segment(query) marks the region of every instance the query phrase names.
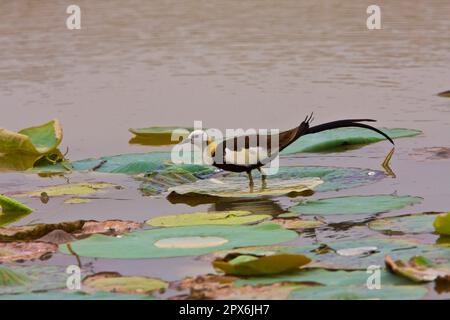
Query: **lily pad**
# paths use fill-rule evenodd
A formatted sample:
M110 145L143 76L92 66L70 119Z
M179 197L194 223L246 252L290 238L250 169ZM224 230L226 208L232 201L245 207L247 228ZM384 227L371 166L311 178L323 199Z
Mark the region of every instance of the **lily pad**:
M71 196L78 195L87 195L92 194L98 192L102 189L111 188L116 186L114 184L104 183L76 183L72 184L67 184L47 187L34 191L23 193L31 197L41 197L41 193L45 193L49 196L62 196L73 195Z
M291 292L289 299L300 300L416 300L424 298L428 291L426 287L409 285L407 286L383 286L379 289L372 289L356 287L309 287L297 289Z
M310 229L319 227L325 224L324 223L324 222L317 220L308 220L304 219L294 218L285 219L277 218L278 219L273 219L269 222L278 224L287 229L297 230L302 229Z
M324 131L319 133L303 136L280 153L284 155L302 152L314 152L333 151L344 146L359 146L386 140L383 136L375 132L361 128L340 128L332 130ZM387 134L393 139L405 137L412 137L420 134L422 132L418 130L395 128L381 128L380 130Z
M67 199L63 202L66 204L81 204L90 203L91 201L91 199L81 198L69 198L71 199Z
M210 225L187 227L178 227L148 230L140 230L125 234L120 238L101 235L94 235L88 238L71 243L73 251L82 256L117 259L137 259L171 257L179 256L200 255L218 250L243 246L260 245L266 245L284 242L295 239L297 235L295 232L283 229L279 226L275 224L262 224L253 226L214 226ZM194 248L186 248L182 238L187 238L188 243L192 237L206 237L207 239L213 237L225 239L227 242L212 246L207 240L204 247L200 247L198 242ZM159 247L155 244L162 240L169 239L173 240L179 238L177 243L181 243L180 247ZM59 249L64 253L71 253L63 246Z
M248 211L225 211L219 212L200 212L181 214L171 215L156 217L146 221L146 224L157 227L170 227L181 226L204 225L230 225L254 223L269 219L272 217L269 215L255 215Z
M437 216L433 224L434 227L436 232L441 235L450 235L450 213L445 213L447 214L442 214Z
M291 271L309 263L311 259L304 255L298 254L275 254L271 255L262 256L248 255L239 255L236 257L235 255L227 256L223 259L216 259L213 263L214 268L218 269L229 275L258 276L276 274Z
M128 130L136 136L128 142L132 144L153 145L165 145L176 144L180 142L190 134L195 128L168 127L148 127L146 128L140 128L130 129ZM172 139L172 135L175 133L177 135L173 137L179 139Z
M25 205L13 199L3 195L0 195L0 206L2 210L3 213L31 213L33 210Z
M428 261L425 265L421 262L425 259L422 257L414 257L410 259L407 263L401 260L394 261L390 256L386 256L385 261L387 268L392 272L399 275L416 282L428 282L433 281L439 278L450 278L450 270L446 269L442 269L430 267L430 263Z
M11 265L0 266L0 299L4 299L4 295L13 294L30 293L30 292L64 288L66 287L67 274L61 267L51 266L33 266Z
M151 295L146 295L124 294L105 292L100 291L92 293L87 293L79 291L74 292L62 291L50 291L46 292L38 292L19 294L4 295L0 295L0 300L153 300L156 298Z
M256 187L250 190L246 178L232 181L227 181L210 178L212 179L199 180L190 184L186 184L170 188L168 190L170 197L179 196L191 197L197 195L204 195L212 197L227 198L239 198L250 197L269 196L292 195L296 195L309 192L322 183L322 181L318 178L300 179L287 181L280 179L269 179L266 187Z
M35 155L42 155L47 154L55 150L62 140L62 129L58 120L55 119L47 123L39 126L27 128L22 130L17 133L4 129L0 128L0 153L6 154L23 153Z
M57 251L57 246L53 244L41 242L0 242L0 263L20 261L32 260L41 258L46 255L53 252Z
M390 234L397 233L401 234L410 233L431 233L434 231L433 226L433 222L436 218L436 214L409 214L407 215L397 216L391 217L381 218L371 221L368 225L370 229L380 231L384 233Z
M290 208L289 210L296 213L309 215L311 214L315 215L358 214L372 214L386 212L403 208L412 205L422 202L422 198L418 197L406 196L384 195L375 195L373 196L353 196L330 198L315 200L304 201Z
M84 279L82 284L90 289L97 291L105 291L117 293L136 294L146 294L168 288L168 283L154 278L131 276L123 276L114 272L102 272L87 277Z

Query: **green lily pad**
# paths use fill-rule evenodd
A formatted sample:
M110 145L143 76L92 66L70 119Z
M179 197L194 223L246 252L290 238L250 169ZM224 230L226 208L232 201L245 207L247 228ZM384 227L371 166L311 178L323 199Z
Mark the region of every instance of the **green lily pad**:
M353 196L330 198L315 200L310 200L302 202L290 208L289 210L296 213L309 215L311 214L316 215L357 214L372 214L386 212L403 208L412 205L422 202L422 198L418 197L406 196L382 195L375 195L373 196Z
M97 291L105 291L117 293L136 294L148 294L168 287L168 283L158 279L145 277L131 276L122 276L118 273L106 272L102 272L89 276L84 279L82 285Z
M447 214L442 214L437 216L433 224L434 227L436 232L441 235L450 235L450 213L445 213Z
M271 215L255 215L248 211L220 211L216 212L200 212L181 214L162 216L153 218L146 221L146 224L157 227L172 227L181 226L204 225L228 225L245 224L259 222L271 218Z
M223 179L221 180L213 178L209 179L199 180L193 183L180 185L175 187L169 188L168 192L170 197L178 196L191 197L197 195L203 195L212 197L227 198L241 198L248 197L271 196L289 195L302 194L306 192L310 192L323 182L319 178L299 179L286 180L280 179L268 179L267 185L265 188L255 185L254 189L249 189L248 182L243 176L241 179Z
M324 131L319 133L303 136L280 153L284 155L302 152L313 152L334 151L340 147L353 145L354 146L359 146L386 140L383 136L375 132L361 128L340 128L332 130ZM418 130L396 128L382 128L381 130L393 139L405 137L412 137L420 134L422 132Z
M151 295L119 294L117 293L103 292L99 291L94 293L77 292L59 291L51 291L47 292L41 292L18 294L4 295L0 295L0 300L153 300L156 298Z
M55 289L64 288L66 287L67 276L68 276L63 268L54 266L32 266L12 265L0 266L0 300L6 294L16 294Z
M372 289L356 287L305 287L293 290L289 296L289 299L300 300L415 300L422 299L428 292L427 287L419 286L407 285L409 286L383 286L379 289Z
M214 268L218 269L229 275L238 275L251 276L260 275L258 276L276 274L291 271L309 263L311 259L304 255L298 254L274 254L272 255L261 256L249 255L239 255L236 257L235 255L227 256L223 259L216 259L213 263Z
M72 250L81 256L117 259L136 259L199 255L205 254L213 251L243 246L260 245L266 245L284 242L297 238L297 233L282 228L274 224L263 224L252 226L208 226L178 227L148 230L136 231L125 234L119 238L100 235L94 235L88 238L71 243ZM60 250L64 253L70 253L66 246L60 246ZM211 243L210 238L217 238L224 241ZM205 244L201 242L201 238L206 238ZM165 245L165 242L175 244L170 246Z
M239 287L247 285L255 286L262 285L267 285L277 283L284 283L284 282L301 284L302 283L313 283L322 285L328 288L333 287L340 287L357 286L362 287L366 285L368 277L371 275L365 271L355 271L329 270L317 268L311 269L303 269L288 273L273 275L262 277L249 277L244 279L240 279L234 282L235 287ZM411 284L411 282L403 278L395 276L388 272L380 269L380 279L382 284L391 286L396 285L406 285Z
M0 128L0 153L6 154L25 153L25 154L40 155L48 154L56 149L62 140L62 129L59 120L55 119L47 123L39 126L27 128L22 130L17 133L4 129Z
M47 187L34 191L23 193L31 197L41 197L41 193L45 193L49 196L65 196L70 195L74 196L87 195L92 194L98 192L102 189L111 188L116 186L114 184L104 183L76 183L72 184L67 184Z
M393 217L381 218L371 221L368 225L370 229L380 231L387 233L431 233L434 231L433 226L433 222L436 218L436 214L409 214L407 215L397 216Z

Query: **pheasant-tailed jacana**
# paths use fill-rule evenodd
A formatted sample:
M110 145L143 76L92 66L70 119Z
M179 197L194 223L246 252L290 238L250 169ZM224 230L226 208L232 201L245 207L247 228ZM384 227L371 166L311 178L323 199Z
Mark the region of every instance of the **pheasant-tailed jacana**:
M256 169L260 171L264 186L265 182L265 176L261 170L261 167L269 163L284 149L301 137L305 135L312 134L327 130L346 127L357 127L372 130L383 136L393 144L393 140L386 134L378 129L366 124L359 122L374 122L377 120L367 119L351 119L334 121L310 127L313 118L312 115L306 117L304 121L297 127L280 133L276 136L269 135L261 136L259 134L233 137L217 143L202 130L196 130L190 133L184 142L191 143L201 148L206 148L209 159L209 163L216 167L227 171L238 172L247 172L249 179L249 183L252 188L253 185L252 170ZM278 138L278 144L272 143L274 138Z

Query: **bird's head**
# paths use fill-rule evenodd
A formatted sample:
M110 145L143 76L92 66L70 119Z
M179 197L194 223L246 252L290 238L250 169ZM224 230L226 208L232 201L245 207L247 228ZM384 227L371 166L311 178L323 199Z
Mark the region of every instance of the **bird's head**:
M189 134L183 142L184 143L189 143L193 145L201 148L208 144L210 139L209 139L208 135L205 131L201 130L194 130Z

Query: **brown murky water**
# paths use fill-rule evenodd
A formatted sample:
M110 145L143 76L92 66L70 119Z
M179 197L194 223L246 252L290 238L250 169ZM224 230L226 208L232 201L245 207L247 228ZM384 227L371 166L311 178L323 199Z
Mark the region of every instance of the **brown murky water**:
M415 154L417 149L428 147L450 147L450 100L435 95L450 88L450 4L449 0L415 1L377 1L382 11L382 30L369 31L366 27L366 8L373 2L332 0L322 1L120 1L26 1L0 0L0 126L15 130L59 117L64 127L63 149L68 146L71 160L115 154L156 150L148 147L127 144L131 136L127 128L157 125L193 125L194 120L202 120L205 128L289 128L297 125L311 111L315 112L316 123L342 118L363 117L378 119L380 126L414 128L424 132L420 137L398 140L391 165L397 176L372 185L340 192L339 195L389 193L421 196L425 200L419 205L394 212L448 211L450 207L450 159L427 160ZM122 201L104 199L85 205L85 217L80 217L79 209L63 208L60 202L46 206L30 202L37 211L18 223L64 221L82 218L99 219L119 218L142 221L152 216L214 208L207 205L194 208L182 204L172 205L164 199L142 198L136 191L136 182L130 177L107 176L108 180L127 186ZM107 261L87 259L97 271L116 270L125 274L141 273L169 279L211 271L209 265L190 257L163 260L131 261ZM284 160L283 164L332 165L378 169L391 146L384 142L344 153L306 154ZM56 182L21 173L0 173L0 192L15 191ZM66 7L74 2L82 9L82 30L68 31L65 26ZM323 232L320 237L364 237L368 231L347 233ZM67 263L67 257L57 255L46 263ZM259 206L286 206L285 200L276 200ZM83 174L74 174L70 179L83 181ZM168 263L184 267L161 268ZM313 241L305 236L300 241ZM336 195L332 192L320 196Z

